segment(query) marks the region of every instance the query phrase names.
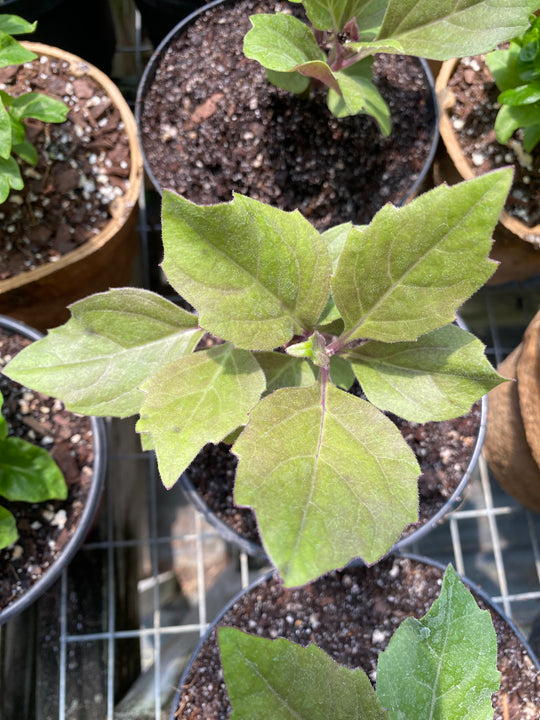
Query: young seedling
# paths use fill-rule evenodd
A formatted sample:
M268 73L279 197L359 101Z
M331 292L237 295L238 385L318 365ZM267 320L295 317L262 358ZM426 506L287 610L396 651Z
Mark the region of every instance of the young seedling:
M46 450L20 438L8 436L7 422L2 414L3 397L0 392L0 497L13 502L38 503L53 499L65 499L67 495L67 487L61 470ZM18 539L15 518L8 510L0 505L0 549L6 547Z
M198 311L191 314L149 291L127 288L94 295L71 306L72 319L17 355L4 370L9 377L63 400L69 409L86 414L122 416L141 414L137 426L146 448L154 447L164 485L171 488L205 444L219 442L239 433L232 450L239 458L234 494L236 503L254 508L265 549L288 585L300 585L359 556L371 564L389 551L407 524L417 520L419 468L413 453L383 410L412 421L446 420L469 412L471 404L503 380L485 358L481 342L454 324L456 309L490 277L497 265L489 259L491 237L512 180L511 169L504 169L451 187L439 186L400 209L386 204L367 227L353 227L349 222L321 234L297 211L284 212L238 194L230 203L201 207L167 190L163 196L164 269L173 288ZM204 349L195 348L204 331L225 342ZM368 400L347 392L357 378Z
M489 611L480 609L451 566L447 567L439 597L422 619L407 618L393 635L387 649L379 655L375 691L363 670L347 668L338 664L314 644L302 647L283 638L271 640L248 634L231 627L218 627L218 638L226 686L235 720L272 720L345 718L349 720L405 720L435 718L439 720L493 720L492 694L499 689L500 675L497 666L497 640Z
M26 130L25 119L32 118L47 122L60 123L66 120L68 108L64 103L40 93L30 92L14 97L0 89L0 204L7 199L11 190L21 190L24 185L17 157L33 166L37 164L38 157L36 149L26 138ZM19 65L36 59L37 55L24 47L12 36L34 32L37 23L30 23L16 15L0 15L0 68L12 65Z
M373 82L372 69L373 55L380 53L395 53L440 60L486 52L524 31L527 26L528 14L539 7L538 0L511 0L493 7L491 0L470 0L466 2L419 0L292 0L303 4L311 26L286 13L251 15L252 29L245 35L244 52L247 57L256 60L266 68L269 80L277 86L299 94L307 93L314 82L328 86L327 104L331 112L338 117L364 113L373 116L386 136L391 131L390 110Z
M502 105L497 115L495 126L497 140L502 144L506 144L517 129L523 128L523 147L526 152L531 152L540 141L540 18L532 15L530 19L530 25L522 35L512 40L508 49L497 50L487 55L486 61L490 70L501 93L497 99Z

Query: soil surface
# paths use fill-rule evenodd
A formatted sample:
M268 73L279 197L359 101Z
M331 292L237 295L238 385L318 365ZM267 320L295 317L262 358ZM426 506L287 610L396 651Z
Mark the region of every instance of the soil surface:
M450 498L459 484L471 459L479 431L481 410L480 403L476 403L469 414L452 420L419 424L392 417L407 442L414 452L421 469L421 475L418 482L419 490L419 521L406 527L401 537L409 535L436 514ZM237 458L230 451L230 446L221 443L217 445L210 444L204 447L187 470L187 477L208 506L221 520L241 537L260 545L260 539L254 513L250 508L240 508L234 505L233 492Z
M89 419L66 411L61 402L29 390L0 373L0 390L4 398L3 414L7 421L9 435L23 438L48 450L63 472L68 488L68 498L63 501L53 500L38 504L8 501L0 497L0 503L15 515L19 539L9 547L0 550L0 610L21 596L38 581L59 556L77 528L91 485L94 457L93 437ZM28 339L0 328L0 369L24 347L31 343Z
M442 573L440 569L407 559L389 558L370 568L360 567L329 574L302 588L285 590L275 576L244 595L220 620L219 625L234 626L247 632L269 638L284 637L304 646L314 642L338 662L348 667L362 667L374 684L378 654L386 648L391 637L403 620L410 615L419 618L424 616L440 593ZM491 611L498 639L498 667L502 674L501 687L493 697L494 720L537 720L540 716L540 675L520 641L498 614ZM230 717L230 706L224 683L220 659L214 630L203 646L183 683L183 691L176 717L192 720L224 720ZM476 598L480 606L485 609L484 600Z
M66 61L41 56L36 60L18 67L12 66L0 69L0 88L14 96L31 91L40 92L65 102L70 109L66 122L59 124L29 120L27 137L38 150L38 162L35 168L21 161L21 172L25 185L24 190L11 192L7 200L0 205L0 281L49 262L57 261L60 256L83 244L101 231L120 208L118 198L125 194L128 187L130 167L129 144L118 110L98 83L78 69L75 73Z
M286 210L298 209L320 230L349 220L355 223L367 223L385 202L401 203L407 198L429 155L436 124L433 99L419 60L394 55L378 56L374 64L375 81L391 109L393 128L390 136L384 139L376 122L365 114L336 120L326 108L326 92L319 88L308 100L276 88L267 81L264 68L243 56L243 37L250 28L249 15L260 12L291 11L290 3L269 4L261 0L243 0L207 11L182 35L176 38L161 57L154 78L148 82L140 109L139 130L146 161L160 188L172 189L199 204L229 202L234 191Z
M460 145L476 175L480 175L497 168L513 165L515 173L513 185L505 206L507 211L530 227L540 224L540 144L529 154L524 151L521 143L522 133L518 130L506 145L499 144L495 138L494 124L500 104L496 102L499 91L482 55L471 58L465 58L459 63L449 83L449 87L455 98L455 105L451 108L450 117Z

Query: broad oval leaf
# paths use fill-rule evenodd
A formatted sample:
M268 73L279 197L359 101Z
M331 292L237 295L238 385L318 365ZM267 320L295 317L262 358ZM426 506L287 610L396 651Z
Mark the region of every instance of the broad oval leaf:
M442 0L436 2L431 0L389 0L385 16L377 40L392 39L401 43L404 49L404 53L437 60L446 60L451 58L484 53L494 49L498 44L511 39L523 33L528 26L528 16L538 8L538 0L510 0L494 3L490 0Z
M252 27L245 36L243 48L245 56L257 61L266 68L276 71L283 72L294 70L296 66L313 61L325 61L325 55L319 46L312 32L307 25L295 17L281 13L273 14L260 13L249 17Z
M390 549L406 525L417 518L418 498L416 480L420 472L414 456L395 426L380 412L367 402L339 390L329 383L318 382L311 387L278 390L261 401L250 413L250 420L232 450L239 458L234 495L237 504L251 506L256 513L263 544L287 586L301 585L330 570L344 565L354 557L362 557L368 564L374 562Z
M19 16L12 14L4 13L0 15L0 32L10 35L28 34L34 32L37 26L37 22L30 22ZM32 57L37 57L33 52Z
M491 235L496 224L512 180L512 170L503 169L449 187L442 185L417 198L404 207L396 208L388 204L377 213L369 226L351 231L341 255L332 283L332 296L345 323L343 342L364 338L390 342L413 340L422 334L453 321L457 308L493 274L497 264L487 258L492 246Z
M234 720L328 720L332 718L351 720L388 720L388 713L382 709L368 678L362 669L352 669L339 665L328 655L314 644L302 647L283 638L272 640L247 634L233 627L219 627L218 640L224 675Z
M33 343L18 354L3 370L6 375L29 387L62 399L68 409L82 414L125 417L137 413L145 395L138 389L142 382L165 364L191 352L202 335L196 316L178 307L158 295L145 290L130 288L120 288L91 296L70 306L72 318L61 327L51 330L46 337Z
M416 422L440 421L460 416L468 412L475 401L505 380L493 368L485 356L483 344L471 334L453 325L447 325L424 335L412 342L384 343L370 341L343 354L349 360L369 401L382 410L386 410L408 420Z
M62 472L48 452L43 448L32 444L16 437L8 437L0 445L0 496L12 501L21 501L35 503L51 499L65 499L67 495L67 487Z
M32 118L41 120L45 122L60 123L65 121L69 108L62 102L41 93L29 92L14 98L11 111L14 117L19 119L28 118Z
M382 705L388 708L390 720L410 720L414 718L436 718L440 720L493 720L491 696L499 687L500 674L497 669L497 639L489 611L480 609L469 591L460 580L453 568L449 566L445 574L440 596L423 619L408 617L394 634L387 649L379 655L377 674L377 695Z
M228 343L194 353L164 367L141 386L146 395L141 409L136 431L151 434L162 481L167 488L171 487L205 444L219 442L236 429L247 422L248 413L257 402L265 388L265 378L263 372L251 353L237 349Z
M18 533L14 516L8 510L1 506L0 507L0 549L4 548L13 543L18 539Z
M238 347L254 350L271 350L284 344L295 335L314 328L329 296L331 264L327 249L320 235L298 211L285 212L235 193L233 202L209 206L198 206L171 192L165 191L163 195L163 240L165 252L163 267L170 282L177 291L200 311L200 325L216 336L232 342Z
M359 29L364 36L374 37L382 22L388 0L291 0L295 2L302 2L306 10L306 14L314 27L320 30L334 30L339 31L343 30L347 22L355 18Z
M0 27L0 68L12 65L19 65L26 62L30 62L38 57L36 54L26 48L11 36L13 29L10 30L9 34ZM7 16L12 18L17 16Z
M253 355L261 367L265 375L266 381L266 388L265 395L283 387L299 387L312 385L317 378L318 372L311 363L302 358L293 357L284 353L272 352L254 352Z
M341 94L338 94L331 88L328 94L328 107L336 117L344 117L361 113L368 114L376 120L383 135L388 136L391 130L390 112L388 106L372 80L372 58L367 58L345 69L334 73Z

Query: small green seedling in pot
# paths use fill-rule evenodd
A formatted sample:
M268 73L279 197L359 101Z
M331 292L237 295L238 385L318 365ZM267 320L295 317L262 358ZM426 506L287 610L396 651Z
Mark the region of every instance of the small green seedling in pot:
M408 523L417 521L419 468L414 455L384 410L411 421L443 420L466 414L474 402L503 380L486 360L482 343L454 324L456 309L492 275L497 264L489 259L491 236L510 186L513 171L505 169L451 187L439 186L400 209L386 204L367 226L340 225L321 234L297 211L285 212L238 194L230 203L201 207L167 190L163 196L164 270L173 288L197 310L192 314L148 291L131 288L110 290L71 305L72 319L14 357L3 372L21 383L62 399L69 409L85 414L123 416L141 414L137 426L145 447L155 449L162 481L169 489L206 444L236 437L232 450L239 458L234 491L236 504L254 508L264 547L287 585L300 585L359 556L371 564L388 552ZM223 341L203 350L196 347L204 331ZM357 378L368 400L347 392Z
M45 449L20 438L9 436L7 423L2 414L3 397L0 392L0 497L13 502L38 503L53 499L65 499L67 495L67 487L62 472L54 460ZM14 543L18 537L15 519L10 511L0 504L0 549Z
M32 118L47 122L60 123L66 120L68 108L64 103L41 93L30 92L14 97L0 89L0 204L7 199L11 190L21 190L24 185L17 157L33 166L37 164L38 157L36 149L26 138L26 130L25 119ZM30 23L15 15L0 14L0 68L30 62L37 58L36 54L21 45L13 36L33 32L37 23Z
M497 50L487 55L486 61L498 87L501 92L497 100L503 105L498 112L495 124L496 138L502 144L506 144L517 129L523 129L523 147L526 152L530 152L540 143L540 18L532 15L530 19L530 25L524 34L512 40L508 49Z
M391 639L387 649L379 654L375 690L363 670L341 666L314 644L303 647L283 638L271 640L248 634L232 627L218 627L218 638L226 686L235 720L289 720L293 718L320 720L335 718L350 720L417 720L431 718L439 720L493 720L494 712L490 698L499 688L500 674L497 668L497 639L489 611L481 609L450 565L444 576L440 596L421 620L410 617L404 620Z
M494 5L490 0L466 0L462 2L424 0L292 0L303 4L311 26L287 13L251 15L252 29L245 35L244 52L247 57L256 60L266 68L269 80L277 86L299 94L307 93L314 82L328 86L327 104L332 113L338 117L364 113L375 117L384 135L389 135L391 128L389 109L373 82L372 71L373 55L380 53L409 55L439 60L487 52L525 30L529 13L538 8L538 0L512 0Z

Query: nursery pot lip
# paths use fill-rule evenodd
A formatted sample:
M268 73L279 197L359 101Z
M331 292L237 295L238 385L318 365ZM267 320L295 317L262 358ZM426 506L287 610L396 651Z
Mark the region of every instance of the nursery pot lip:
M94 458L92 478L89 493L82 512L80 520L72 536L59 556L36 583L20 597L0 611L0 626L11 619L34 603L58 578L71 561L90 530L93 521L101 498L104 482L107 459L107 450L105 424L102 418L89 417L94 445ZM0 314L0 327L23 335L33 340L39 340L45 335L41 332L20 321Z
M272 577L276 571L271 569L257 578L244 589L240 591L228 602L224 606L209 625L206 631L199 641L188 662L183 672L174 698L169 720L177 720L176 711L180 703L183 686L190 670L199 652L223 617L242 597ZM503 619L510 629L517 637L524 647L531 660L540 671L540 662L527 641L511 619L498 607L494 603L490 596L474 582L470 580L464 575L460 575L461 579L469 590L480 598ZM404 558L438 568L444 571L447 566L441 562L419 554L398 552L394 554L396 558ZM359 562L352 562L349 567L359 566Z
M194 22L199 16L218 5L235 2L235 0L213 0L194 11L181 20L163 39L154 51L144 71L137 89L135 105L135 117L144 167L147 174L157 192L161 195L163 189L158 181L149 165L144 148L141 130L142 110L147 88L153 81L162 55L171 41L183 32L185 28ZM424 181L433 163L439 140L439 107L435 90L434 78L428 63L424 58L418 58L431 92L434 116L433 120L434 126L430 149L421 172L409 190L407 197L403 199L400 205L405 204L414 197Z

